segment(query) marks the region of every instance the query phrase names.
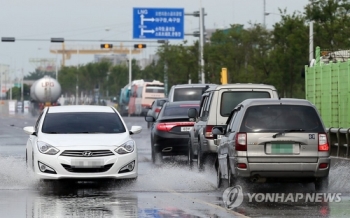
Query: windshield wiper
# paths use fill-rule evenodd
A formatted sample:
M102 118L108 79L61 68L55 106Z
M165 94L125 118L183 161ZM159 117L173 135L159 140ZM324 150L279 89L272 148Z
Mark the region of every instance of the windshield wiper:
M283 133L292 132L303 132L306 130L302 129L290 129L288 130L284 130L277 133L272 136L274 138L275 138L279 135L282 135Z

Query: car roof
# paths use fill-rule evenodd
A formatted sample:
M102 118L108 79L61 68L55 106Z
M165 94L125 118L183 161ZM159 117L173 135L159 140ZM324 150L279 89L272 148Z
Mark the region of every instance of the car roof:
M176 106L180 107L180 105L190 105L194 106L198 105L198 106L200 105L200 101L177 101L175 102L166 102L165 104L168 106L172 106L176 107Z
M114 109L111 109L113 108L109 106L91 105L65 105L63 106L57 106L49 107L48 109L48 113L58 113L77 112L93 112L112 113L116 113Z
M273 99L267 98L260 98L256 99L249 99L245 100L238 105L242 105L245 107L260 105L295 105L310 106L315 107L312 103L307 100L303 99L289 98Z
M277 89L272 85L263 84L245 83L235 83L233 84L229 84L219 85L211 86L208 90L207 88L206 92L216 90L231 88L233 89L246 88L250 89L265 88L275 90Z
M216 86L216 84L176 84L178 85L173 85L174 88L184 88L199 87L203 87L210 86L208 87Z

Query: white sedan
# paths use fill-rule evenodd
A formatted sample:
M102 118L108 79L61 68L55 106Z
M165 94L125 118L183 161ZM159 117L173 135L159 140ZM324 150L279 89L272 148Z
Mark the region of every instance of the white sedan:
M39 116L35 126L30 126L24 127L24 131L30 135L26 145L26 156L27 166L32 169L37 177L42 180L75 179L99 179L103 178L122 179L136 179L138 175L138 159L136 143L129 135L140 133L143 127L139 126L132 126L129 131L122 118L115 108L107 106L78 105L64 106L46 107Z

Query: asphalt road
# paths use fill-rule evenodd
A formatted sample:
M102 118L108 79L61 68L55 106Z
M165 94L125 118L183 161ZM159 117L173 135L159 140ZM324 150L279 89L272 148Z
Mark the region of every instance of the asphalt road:
M350 217L350 172L349 168L350 164L347 160L333 159L331 172L329 193L338 194L341 198L340 202L306 202L304 197L295 202L291 200L276 203L266 202L260 198L252 198L252 195L271 193L289 195L314 193L314 184L265 184L250 186L243 192L243 204L233 209L226 209L223 202L223 196L224 190L215 188L216 175L214 170L209 166L205 172L199 172L197 168L189 169L186 164L186 157L167 158L163 165L157 166L151 163L150 135L143 117L124 117L129 128L133 125L140 125L144 128L140 134L133 136L137 143L139 155L139 175L136 183L127 183L120 180L114 184L106 183L90 183L85 182L56 184L51 186L42 186L25 168L25 144L28 137L22 130L24 126L34 125L36 119L28 115L18 114L12 115L0 114L0 217L155 217L293 217Z

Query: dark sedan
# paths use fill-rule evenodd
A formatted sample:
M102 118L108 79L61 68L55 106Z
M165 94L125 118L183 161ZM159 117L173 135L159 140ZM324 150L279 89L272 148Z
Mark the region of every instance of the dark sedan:
M188 108L195 108L199 111L199 101L180 101L178 102L166 102L163 106L156 121L153 116L146 116L145 119L148 122L155 122L151 129L151 143L152 159L153 163L161 162L164 156L187 155L188 151L188 144L189 136L188 132L193 128L194 122L188 118Z

